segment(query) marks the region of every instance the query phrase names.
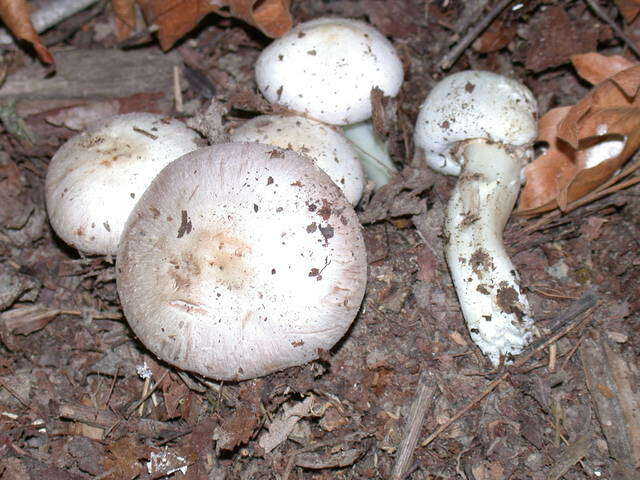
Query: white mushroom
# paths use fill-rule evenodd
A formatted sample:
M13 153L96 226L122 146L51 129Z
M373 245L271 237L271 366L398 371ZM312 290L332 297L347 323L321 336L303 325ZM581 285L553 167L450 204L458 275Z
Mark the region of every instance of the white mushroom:
M176 158L198 148L198 135L178 121L155 114L143 113L132 113L112 117L69 139L56 153L49 164L45 184L47 209L52 228L68 244L87 254L115 254L124 225L133 207L146 188L161 169Z
M256 64L256 78L259 89L269 102L281 105L320 121L335 125L346 125L369 120L372 114L371 92L376 86L387 96L398 95L403 79L403 69L402 64L393 46L378 30L363 22L351 19L325 17L302 23L269 45L261 54ZM390 170L389 178L395 170L385 147L376 151L376 145L384 142L374 136L373 128L369 128L365 137L362 130L352 139L364 153L361 157L366 171L373 170L375 175ZM381 157L371 158L372 151Z
M447 259L463 312L473 340L496 366L501 356L518 355L533 337L533 321L527 299L520 286L518 275L503 246L502 233L517 198L524 167L531 154L531 146L537 135L536 113L537 105L531 92L517 81L490 72L466 71L448 76L435 86L421 107L415 130L415 142L418 154L424 157L429 166L440 172L460 176L449 203L446 217Z
M271 43L261 54L256 64L256 79L260 90L269 102L282 105L326 123L341 125L355 123L370 118L372 112L370 98L371 90L377 86L387 95L394 96L398 93L403 79L403 69L394 47L378 30L363 22L351 19L326 17L305 22L293 28L290 32Z
M309 157L340 187L351 204L356 205L360 199L364 188L364 174L358 153L347 139L334 128L313 120L298 116L266 115L251 119L236 130L231 136L231 140L237 142L256 142L268 144L295 151Z
M240 380L264 375L317 358L321 350L328 350L345 334L358 310L364 293L367 265L362 233L356 214L338 187L309 159L296 153L257 143L234 143L216 145L187 154L166 167L151 184L129 217L117 258L117 284L125 315L134 332L151 351L171 364L215 379Z

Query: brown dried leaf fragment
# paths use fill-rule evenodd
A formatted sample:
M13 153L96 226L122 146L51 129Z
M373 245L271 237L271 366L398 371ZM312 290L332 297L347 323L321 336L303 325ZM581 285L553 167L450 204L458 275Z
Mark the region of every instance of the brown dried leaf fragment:
M617 55L606 56L595 52L573 55L571 60L578 75L592 84L595 85L622 71L635 65L635 63L621 56Z
M526 168L527 182L521 196L518 214L533 215L558 207L562 210L570 203L588 194L608 180L633 154L640 145L640 65L636 65L619 72L598 84L576 105L550 111L540 121L540 140L549 143L549 149Z
M619 10L625 21L625 23L630 24L635 20L640 12L640 0L614 0Z
M123 41L130 37L136 30L136 19L135 0L110 0L115 18L116 36L119 41Z
M474 50L480 53L489 53L497 51L507 46L514 38L517 32L517 26L514 24L505 25L505 22L497 18L473 44Z
M42 42L31 22L30 15L30 9L25 0L2 0L0 3L0 17L6 26L16 38L31 43L39 59L46 64L54 64L54 58L50 52Z
M576 166L572 159L572 150L557 137L557 127L559 122L565 118L571 107L559 107L551 110L539 120L539 132L538 141L547 142L549 149L525 168L527 182L521 193L518 213L525 214L534 214L555 208L555 199L563 186L569 183L576 173Z
M214 12L220 15L238 18L259 29L266 35L272 37L280 37L292 27L292 20L289 10L290 0L144 0L138 0L149 24L154 24L158 26L158 36L162 49L166 50L195 27L207 14Z

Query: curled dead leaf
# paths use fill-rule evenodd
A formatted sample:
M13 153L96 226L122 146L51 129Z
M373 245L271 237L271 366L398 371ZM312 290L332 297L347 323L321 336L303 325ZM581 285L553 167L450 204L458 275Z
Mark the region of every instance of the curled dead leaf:
M292 20L289 10L290 0L138 0L149 24L154 24L158 26L158 36L162 49L166 50L195 27L208 14L214 12L220 15L238 18L259 29L266 35L272 37L278 37L283 35L292 27Z
M634 62L629 60L624 57L617 55L606 56L595 52L580 54L571 56L571 60L579 76L591 83L595 85L630 67L634 66Z
M290 0L231 0L229 4L231 15L241 19L258 28L269 37L276 38L281 36L288 32L292 25L292 19L289 12Z
M604 183L630 158L640 145L640 64L617 72L597 85L575 106L552 110L541 118L539 140L549 143L549 149L526 168L527 182L522 193L517 213L524 215L533 215L557 208L564 210L568 204L586 195ZM619 59L615 59L612 65L619 64ZM598 63L603 59L593 57ZM582 66L578 71L586 71Z
M39 59L46 64L54 64L53 56L42 42L31 22L30 15L30 9L25 0L2 0L0 3L0 17L6 26L17 39L25 41L32 45Z
M560 121L565 118L571 107L561 107L551 110L539 120L539 132L538 141L545 142L548 146L547 151L526 167L525 172L527 183L521 193L518 213L530 215L536 214L556 207L555 200L563 185L569 183L576 173L576 166L572 157L572 148L557 137L557 128Z

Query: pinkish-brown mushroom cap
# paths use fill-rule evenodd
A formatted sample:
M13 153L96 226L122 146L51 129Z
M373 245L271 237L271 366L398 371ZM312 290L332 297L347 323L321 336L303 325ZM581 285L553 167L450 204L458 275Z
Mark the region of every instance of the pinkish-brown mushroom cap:
M337 186L306 157L270 146L251 143L219 144L185 155L162 170L138 202L125 227L117 259L117 284L124 311L131 327L146 346L162 359L181 368L222 380L240 380L264 375L318 358L319 349L328 350L344 335L359 310L366 283L366 254L360 225L353 209Z

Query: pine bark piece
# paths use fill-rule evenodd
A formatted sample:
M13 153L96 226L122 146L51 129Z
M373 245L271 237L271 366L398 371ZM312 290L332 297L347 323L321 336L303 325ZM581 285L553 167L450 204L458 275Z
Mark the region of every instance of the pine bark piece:
M546 478L549 480L559 480L574 465L587 455L591 442L590 433L585 433L578 438L575 442L570 445L564 450L551 468Z
M584 340L580 347L580 353L588 389L592 398L602 430L606 438L611 455L622 463L636 468L640 466L640 397L635 386L640 380L638 366L631 359L623 357L604 337L596 341L589 339Z
M126 97L145 92L161 92L171 101L173 78L173 67L179 64L179 57L176 53L164 54L156 49L147 49L124 51L116 49L94 50L76 49L56 52L56 74L47 78L47 68L34 62L10 75L0 90L0 101L12 99L17 100L102 99Z

